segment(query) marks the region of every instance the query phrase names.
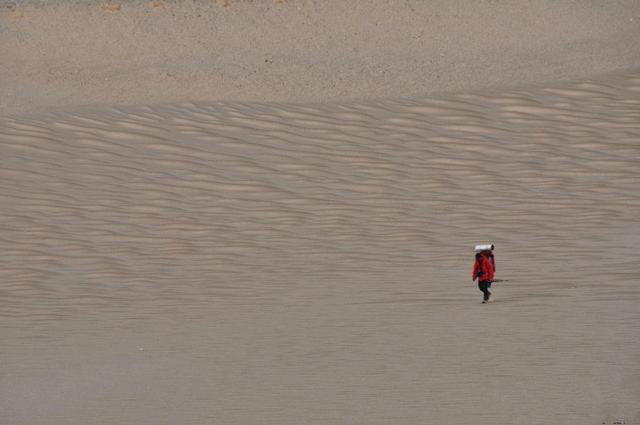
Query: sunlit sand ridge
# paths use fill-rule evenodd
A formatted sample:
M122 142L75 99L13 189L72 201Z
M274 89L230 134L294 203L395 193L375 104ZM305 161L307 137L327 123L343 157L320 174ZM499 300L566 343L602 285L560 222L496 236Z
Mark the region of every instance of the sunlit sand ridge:
M301 423L424 424L483 423L594 424L624 416L627 423L639 423L637 402L640 398L638 248L640 241L640 74L629 72L602 79L529 89L444 96L436 98L306 105L239 103L189 103L151 107L89 108L0 121L0 232L3 337L0 405L5 424L159 423ZM494 285L494 302L484 307L469 277L474 242L493 241L498 247L498 277L508 281Z

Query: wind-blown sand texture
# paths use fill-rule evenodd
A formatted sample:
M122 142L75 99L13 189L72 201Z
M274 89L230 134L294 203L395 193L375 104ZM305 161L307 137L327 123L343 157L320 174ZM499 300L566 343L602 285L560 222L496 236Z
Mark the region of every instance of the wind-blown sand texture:
M640 392L638 323L640 294L636 249L640 241L640 73L609 79L529 91L458 95L437 99L301 106L229 103L105 109L44 115L36 119L5 119L2 123L2 208L3 352L2 409L10 423L272 423L537 423L594 424L612 414L637 417ZM494 285L495 301L487 308L469 281L471 245L491 237L499 248L498 274L509 281Z
M640 69L622 70L633 52L605 65L604 55L588 59L618 71L597 77L515 88L475 89L436 95L366 100L299 103L312 92L283 96L298 103L243 101L153 103L140 92L129 99L149 101L147 106L125 106L99 85L86 103L114 104L79 107L72 88L63 100L51 83L55 108L44 97L27 101L38 80L18 83L25 89L4 103L7 113L0 121L0 425L149 424L603 424L640 424L640 292L637 248L640 241ZM490 305L481 305L481 294L470 280L474 243L487 241L497 245L497 281ZM304 73L290 74L294 82L306 84ZM608 17L628 8L604 8ZM355 88L348 97L368 97ZM45 13L40 5L23 13ZM411 80L397 84L409 93ZM186 85L182 97L194 93ZM504 83L515 86L519 76Z

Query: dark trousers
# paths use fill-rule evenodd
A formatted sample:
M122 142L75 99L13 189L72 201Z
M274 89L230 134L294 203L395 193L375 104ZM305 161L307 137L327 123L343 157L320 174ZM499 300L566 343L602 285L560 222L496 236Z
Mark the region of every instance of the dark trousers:
M491 282L489 281L479 281L478 284L479 289L483 292L484 296L484 300L486 301L488 300L491 293L487 290L491 287Z

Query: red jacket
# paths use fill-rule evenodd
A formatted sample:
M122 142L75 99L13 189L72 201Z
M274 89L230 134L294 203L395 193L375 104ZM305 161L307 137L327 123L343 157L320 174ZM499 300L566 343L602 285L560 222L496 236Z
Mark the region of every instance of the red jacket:
M476 281L476 278L479 278L479 281L494 281L494 269L492 261L484 255L480 255L480 259L475 261L472 276L472 280Z

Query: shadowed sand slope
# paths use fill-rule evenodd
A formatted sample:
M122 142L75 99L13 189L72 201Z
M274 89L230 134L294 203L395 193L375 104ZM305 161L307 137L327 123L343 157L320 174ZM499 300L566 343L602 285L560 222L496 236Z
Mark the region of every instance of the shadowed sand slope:
M308 105L224 103L187 103L170 106L87 109L0 120L0 267L3 346L0 406L6 424L136 423L141 424L209 423L508 424L599 424L619 416L637 424L640 397L638 249L640 239L640 73L626 73L609 78L526 90L454 95L430 99ZM498 247L498 277L508 281L494 285L494 303L484 307L469 278L474 242L493 241Z

